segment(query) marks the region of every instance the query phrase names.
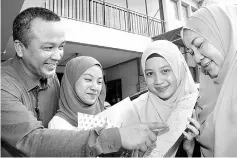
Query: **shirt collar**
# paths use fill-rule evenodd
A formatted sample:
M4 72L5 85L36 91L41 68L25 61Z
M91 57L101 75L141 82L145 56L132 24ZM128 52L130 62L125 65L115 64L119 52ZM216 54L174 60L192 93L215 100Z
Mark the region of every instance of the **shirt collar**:
M47 78L45 79L41 79L35 76L31 73L28 71L27 70L21 59L19 57L15 56L14 59L14 64L13 64L16 70L21 78L24 82L28 91L29 91L38 86L40 89L44 89L47 88L47 87L52 85L52 78L48 79Z

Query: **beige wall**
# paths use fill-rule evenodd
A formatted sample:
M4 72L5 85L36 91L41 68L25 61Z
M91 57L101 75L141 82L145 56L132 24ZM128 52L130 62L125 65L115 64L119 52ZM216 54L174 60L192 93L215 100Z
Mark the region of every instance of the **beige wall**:
M137 60L133 60L126 62L112 67L105 70L105 75L106 73L105 79L106 81L110 81L118 79L121 79L122 89L122 99L123 99L137 92L138 80L138 71Z

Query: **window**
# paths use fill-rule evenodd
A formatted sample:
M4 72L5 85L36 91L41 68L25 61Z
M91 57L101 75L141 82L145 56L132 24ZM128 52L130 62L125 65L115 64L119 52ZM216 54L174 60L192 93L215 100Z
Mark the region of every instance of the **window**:
M182 14L184 22L186 22L187 21L189 16L188 15L188 7L186 5L182 4L181 9L182 7Z
M148 16L153 17L159 19L160 19L160 13L159 0L147 0L147 4Z
M171 13L175 19L179 20L178 8L177 1L173 0L170 0L171 4L171 10L169 10L173 13Z

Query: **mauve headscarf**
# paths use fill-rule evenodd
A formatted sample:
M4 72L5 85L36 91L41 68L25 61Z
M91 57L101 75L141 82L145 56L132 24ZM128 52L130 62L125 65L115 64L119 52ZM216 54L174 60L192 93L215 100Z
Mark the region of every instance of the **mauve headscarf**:
M104 81L103 81L101 93L100 93L99 97L93 105L88 105L83 102L82 101L77 95L75 89L75 84L78 79L86 70L95 65L101 66L101 70L102 68L101 64L95 59L91 57L86 56L82 56L74 58L67 63L65 70L64 75L61 82L60 94L59 105L59 109L56 115L61 117L63 118L71 124L77 128L78 124L77 112L94 115L99 113L99 112L103 111L104 107L104 101L106 96L106 92L105 88Z
M200 81L200 97L198 101L197 113L199 121L201 125L201 133L199 141L201 145L201 151L203 155L211 157L216 156L237 156L237 52L237 5L232 5L228 6L224 5L209 5L211 6L204 7L195 12L188 20L181 33L183 39L183 32L186 29L196 32L208 41L222 53L224 57L224 61L217 78L213 79L203 76Z

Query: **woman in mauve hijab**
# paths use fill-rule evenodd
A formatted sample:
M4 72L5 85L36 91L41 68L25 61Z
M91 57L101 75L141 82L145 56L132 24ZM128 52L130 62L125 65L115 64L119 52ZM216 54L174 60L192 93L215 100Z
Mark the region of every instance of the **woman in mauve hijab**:
M185 138L187 138L186 143L190 145L183 148L192 156L192 152L194 145L194 139L196 138L196 143L200 144L202 157L213 157L220 156L222 157L237 156L237 87L237 27L237 5L209 5L211 6L204 7L195 12L188 20L186 24L181 31L181 35L185 45L193 51L190 51L193 56L196 63L200 65L205 73L201 74L200 85L200 93L196 109L197 120L193 127L200 131L199 137L195 137L196 133L192 133Z
M151 43L143 53L141 59L141 63L144 76L146 84L148 88L148 92L141 95L139 97L132 101L140 119L139 122L146 122L155 121L165 123L168 119L172 111L177 105L181 98L190 95L197 97L198 90L197 89L185 60L182 54L179 50L177 46L171 42L164 40L158 40ZM175 156L177 150L180 142L180 140L174 145L177 146L171 149L165 156L167 157L171 157Z
M57 113L49 123L49 128L60 129L64 129L69 130L76 129L78 125L78 121L77 114L78 112L93 115L95 115L104 110L104 104L106 93L103 78L102 66L97 60L91 57L85 56L81 56L72 59L67 63L64 74L61 84L59 104L59 109Z

